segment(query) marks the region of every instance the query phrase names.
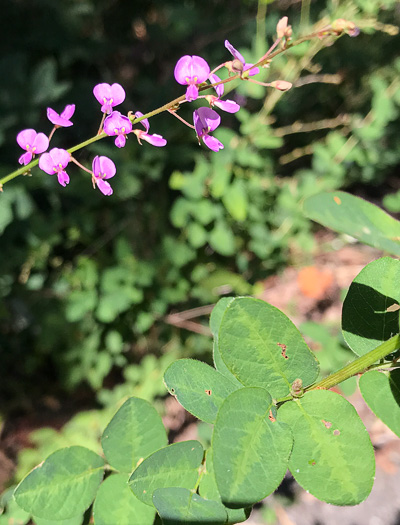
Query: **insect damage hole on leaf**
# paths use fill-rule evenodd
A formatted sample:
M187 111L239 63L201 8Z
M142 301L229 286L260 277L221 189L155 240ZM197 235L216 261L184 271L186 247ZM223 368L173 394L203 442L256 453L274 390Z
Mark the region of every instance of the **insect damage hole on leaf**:
M341 204L341 199L339 197L335 196L334 199L335 203L339 205Z
M333 435L336 436L340 435L340 431L337 429L336 428L333 432Z
M278 342L277 344L281 349L282 350L281 353L282 357L284 357L284 359L289 359L289 355L288 357L286 354L287 345Z
M324 425L327 429L330 429L332 425L332 423L323 419L321 420Z
M271 422L275 422L276 420L276 419L273 415L272 410L270 410L269 415L268 417Z
M211 396L212 395L212 391L208 389L206 389L205 392L208 396Z

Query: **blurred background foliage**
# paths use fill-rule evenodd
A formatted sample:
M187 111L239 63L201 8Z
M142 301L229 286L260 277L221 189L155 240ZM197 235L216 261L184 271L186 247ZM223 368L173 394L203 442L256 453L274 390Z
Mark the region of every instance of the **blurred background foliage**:
M281 79L293 82L294 88L285 94L243 82L230 96L243 106L238 115L222 114L222 126L215 134L226 146L217 154L199 146L193 133L167 113L150 119L151 131L167 138L168 147L139 146L132 136L120 151L109 138L76 153L77 160L89 166L95 154L111 156L117 167L113 196L107 198L92 188L90 177L72 166L70 186L63 188L52 178L34 168L31 177L20 177L6 185L0 197L0 361L1 365L0 412L3 419L44 405L49 396L60 404L73 403L72 414L89 407L102 410L77 415L57 440L54 431L41 430L33 441L42 448L38 455L27 452L17 479L51 450L76 441L89 446L124 396L137 395L151 401L165 394L161 376L166 366L180 356L211 360L211 345L207 333L207 319L192 332L177 326L175 313L214 303L223 294L257 294L266 278L297 259L311 253L315 243L310 222L302 215L301 200L318 191L348 187L374 200L385 195L384 203L391 212L400 212L399 178L394 175L400 163L400 110L399 3L393 0L279 0L273 3L263 0L156 1L90 0L8 0L1 6L2 42L0 53L0 174L15 170L20 152L14 137L24 127L48 133L52 127L45 117L48 105L60 113L66 104L75 103L74 126L56 132L52 146L68 148L96 134L102 113L91 91L98 82L121 83L128 96L120 111L150 111L185 92L173 79L174 64L184 54L204 56L212 68L231 57L223 46L226 38L253 63L271 46L278 19L287 14L296 39L341 17L354 21L363 31L357 38L343 37L330 46L316 38L278 57L261 76L266 81ZM179 113L189 120L197 102L182 107Z

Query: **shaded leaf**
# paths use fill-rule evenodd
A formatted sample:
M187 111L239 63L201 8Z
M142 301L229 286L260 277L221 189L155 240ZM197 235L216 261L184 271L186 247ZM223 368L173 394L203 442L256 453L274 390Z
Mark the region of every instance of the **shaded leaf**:
M399 313L400 293L397 284L400 280L400 261L389 257L384 257L368 264L357 276L351 284L343 305L342 318L342 329L344 338L354 353L362 356L399 332Z
M369 371L361 376L359 382L359 387L362 395L371 410L396 434L400 437L400 369L396 369L389 372Z

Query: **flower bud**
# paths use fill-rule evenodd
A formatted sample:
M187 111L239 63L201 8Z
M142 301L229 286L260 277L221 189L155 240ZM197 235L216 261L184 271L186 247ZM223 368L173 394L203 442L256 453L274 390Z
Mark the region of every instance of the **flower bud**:
M280 37L280 39L285 37L289 39L292 35L292 28L288 23L288 17L286 16L282 18L281 18L278 23L276 28L278 40Z
M281 80L278 80L271 82L269 85L272 87L281 91L285 91L289 90L292 86L292 83L287 81Z

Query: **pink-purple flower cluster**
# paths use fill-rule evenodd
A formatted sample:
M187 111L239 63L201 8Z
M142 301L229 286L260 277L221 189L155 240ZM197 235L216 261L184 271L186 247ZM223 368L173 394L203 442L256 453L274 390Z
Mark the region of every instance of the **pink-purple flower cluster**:
M211 134L221 124L221 118L214 108L230 113L235 113L240 110L240 105L235 100L223 100L224 84L230 78L223 80L214 73L222 67L226 66L229 75L234 74L239 78L285 91L291 87L291 82L279 80L266 84L249 78L261 72L259 68L251 63L247 63L241 53L225 39L225 46L234 59L223 63L212 71L206 60L196 55L184 55L177 62L174 71L175 78L178 83L187 87L184 100L178 98L178 106L183 102L190 102L200 99L206 100L210 106L196 108L193 113L193 126L176 114L174 105L166 106L167 110L195 130L199 143L203 142L209 149L216 152L224 148L223 144ZM40 155L38 163L40 169L46 173L57 176L58 182L64 187L71 181L66 169L70 162L74 162L85 171L91 174L93 186L98 188L105 196L114 193L108 180L116 175L116 167L112 160L104 156L96 156L93 160L91 170L80 164L67 149L53 148L47 152L53 133L60 127L69 127L73 125L71 119L75 111L75 104L68 104L60 114L51 108L47 108L47 118L54 126L48 137L43 133L38 133L33 129L25 129L18 133L17 142L24 151L18 162L30 169L30 164L36 155ZM139 111L129 112L127 116L114 109L124 102L126 95L122 86L118 84L98 83L93 90L94 96L101 106L102 118L98 133L115 138L114 143L119 148L125 147L128 135L135 134L140 146L144 140L155 147L163 147L168 143L161 135L149 133L150 127L148 117ZM278 23L277 30L278 40L274 46L282 39L290 40L291 28L287 23L287 16ZM216 94L200 95L200 91L214 87ZM132 128L136 124L140 124L140 128ZM345 26L349 33L353 30ZM341 21L340 29L344 25Z

